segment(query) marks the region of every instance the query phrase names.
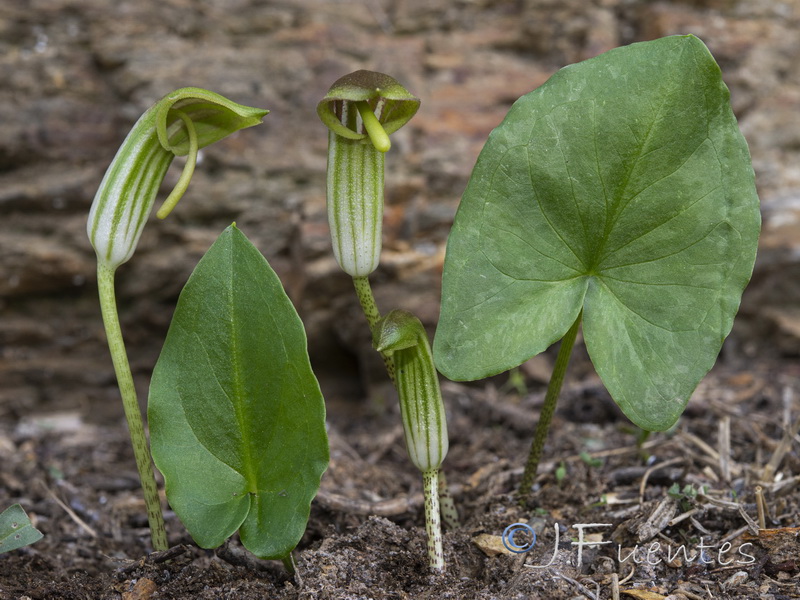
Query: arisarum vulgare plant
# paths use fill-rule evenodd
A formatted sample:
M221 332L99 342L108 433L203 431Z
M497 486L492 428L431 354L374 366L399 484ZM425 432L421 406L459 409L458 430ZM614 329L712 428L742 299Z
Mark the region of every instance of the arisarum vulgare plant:
M434 343L435 364L444 375L455 380L479 379L511 369L561 339L561 347L519 491L524 498L529 494L574 340L580 327L592 364L616 403L635 424L648 431L666 430L677 421L699 381L713 365L732 324L755 261L760 224L759 203L748 149L731 109L729 93L711 53L699 39L690 35L669 37L619 48L559 71L541 87L519 99L491 135L477 161L450 232L444 266L441 316Z
M439 469L448 447L444 409L435 368L424 328L418 319L406 311L393 311L382 318L375 302L368 278L380 260L383 210L384 155L390 148L389 135L404 125L417 111L420 101L395 80L384 74L362 70L340 78L318 105L317 112L329 131L327 182L327 204L334 254L341 268L352 277L361 306L371 330L375 347L380 353L399 396L407 449L412 461L423 473L426 521L430 567L436 572L444 569L440 522ZM444 513L451 522L458 518L450 496L443 494Z
M179 89L164 97L143 114L126 138L106 172L94 199L87 222L87 232L98 259L98 286L103 319L132 442L137 466L143 489L154 550L165 550L168 546L159 498L133 380L125 349L116 307L114 280L116 269L132 257L167 170L176 156L188 156L183 172L176 186L165 201L157 215L162 219L169 213L186 190L200 149L238 130L258 124L269 111L240 105L210 91L192 87Z

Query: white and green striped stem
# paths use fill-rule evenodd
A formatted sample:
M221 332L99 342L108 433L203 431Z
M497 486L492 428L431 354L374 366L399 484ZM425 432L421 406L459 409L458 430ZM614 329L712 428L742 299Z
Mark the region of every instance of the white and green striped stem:
M449 444L444 407L428 338L420 320L407 311L394 310L378 321L373 331L373 343L377 350L392 357L394 363L396 384L400 401L401 413L407 450L412 462L423 474L425 493L426 530L428 534L430 568L440 572L444 567L441 534L438 479L438 471L447 453Z
M237 104L215 93L197 88L182 88L166 96L142 115L126 138L106 172L94 199L87 222L87 233L98 259L98 286L102 315L143 491L154 550L167 550L168 544L161 507L143 422L122 335L115 299L114 281L116 269L133 255L167 170L175 156L188 155L182 175L157 215L162 218L168 215L185 191L194 170L199 149L240 129L260 123L267 111Z

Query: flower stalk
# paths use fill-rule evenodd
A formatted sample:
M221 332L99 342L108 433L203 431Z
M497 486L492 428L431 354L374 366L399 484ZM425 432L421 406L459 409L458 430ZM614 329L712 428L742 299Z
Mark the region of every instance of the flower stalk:
M175 156L188 156L178 182L157 213L162 219L171 212L186 190L195 168L198 150L240 129L259 124L268 111L237 104L215 93L198 88L181 88L163 98L143 114L129 133L106 172L93 201L87 223L87 233L98 259L98 289L104 325L131 438L137 468L142 485L154 551L165 550L169 548L155 477L141 413L121 330L115 296L115 274L118 267L131 259L166 173Z
M153 549L158 552L169 548L159 495L154 473L137 396L121 330L115 299L114 270L98 263L98 285L104 326L120 393L123 401L123 408L129 430L134 453L134 457L142 487Z

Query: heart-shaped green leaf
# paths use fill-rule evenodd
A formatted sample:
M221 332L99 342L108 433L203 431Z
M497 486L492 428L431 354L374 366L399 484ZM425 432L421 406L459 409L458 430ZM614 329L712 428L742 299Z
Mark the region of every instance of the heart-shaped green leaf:
M42 538L43 534L34 527L24 510L19 504L15 504L4 510L0 515L0 553L6 552L26 546L34 543Z
M759 206L747 145L738 128L719 69L703 42L692 36L676 36L623 47L559 71L546 84L517 101L501 125L493 131L476 164L449 238L444 270L441 317L434 348L438 368L449 378L464 380L485 377L517 366L563 337L583 308L584 340L598 374L628 418L646 430L663 430L675 423L700 379L711 368L729 330L754 264L760 223Z
M198 264L182 292L163 349L152 378L148 409L154 462L164 475L168 500L200 547L215 548L238 529L243 545L260 558L285 558L297 544L305 529L312 500L328 462L324 401L308 359L304 327L268 262L234 225L224 231Z

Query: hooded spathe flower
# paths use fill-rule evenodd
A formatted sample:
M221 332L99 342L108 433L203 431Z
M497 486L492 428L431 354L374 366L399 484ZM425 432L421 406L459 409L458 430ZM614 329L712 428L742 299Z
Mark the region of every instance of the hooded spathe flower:
M240 129L259 124L268 111L237 104L215 93L199 88L188 87L179 89L165 96L142 115L129 133L106 172L93 201L87 224L87 233L101 265L113 270L128 260L134 252L145 223L150 213L157 193L169 166L175 156L187 156L187 163L178 183L159 211L158 216L162 219L171 211L185 190L193 172L198 150L215 142Z

